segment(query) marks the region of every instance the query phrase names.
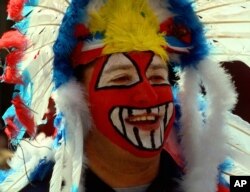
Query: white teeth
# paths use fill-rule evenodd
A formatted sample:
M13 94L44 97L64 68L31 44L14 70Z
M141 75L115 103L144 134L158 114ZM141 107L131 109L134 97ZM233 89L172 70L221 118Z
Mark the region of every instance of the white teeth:
M155 116L147 116L147 120L154 121L155 120Z
M173 107L174 109L173 103L169 103L168 105L167 114L167 121L165 125L166 127L168 125L169 121L173 114Z
M161 138L163 138L161 136L162 132L161 134L162 130L162 127L159 128L161 129L156 129L154 134L155 146L156 148L160 147L163 141Z
M165 127L167 126L164 126L164 122L162 120L161 122L160 125L161 123L160 128L160 137L159 137L161 141L161 143L163 143L164 137Z
M142 144L144 148L150 149L152 148L152 144L150 135L150 131L144 131L139 129L139 136L141 139Z
M144 121L149 120L147 121L151 120L149 121L154 121L155 120L155 116L143 116L139 117L134 117L128 120L131 122L135 122Z
M125 119L127 119L130 115L129 121L131 122L135 122L152 121L156 120L156 116L154 115L148 114L146 109L141 109L143 110L138 109L130 110L127 108L122 108L118 107L113 110L111 114L111 119L116 129L128 140L136 146L140 148L149 149L158 149L163 143L165 130L173 113L173 107L174 109L173 103L169 103L164 105L163 105L153 108L151 108L151 112L154 114L158 114L163 117L161 118L160 119L160 127L156 129L153 131L148 131L142 130L131 123L131 124L126 122ZM165 125L163 124L166 123Z
M154 114L158 114L159 110L158 112L158 107L154 107L156 108L152 108L152 113Z
M148 112L144 109L139 110L141 109L133 109L132 111L132 115L136 116L137 115L142 115L147 113Z
M119 111L120 107L119 109L118 107L114 109L111 114L111 119L115 127L123 134L124 134L120 119L119 118Z
M164 115L166 111L165 106L166 105L161 105L159 108L159 113L160 115Z
M123 121L125 125L126 135L127 139L129 139L134 145L139 146L139 144L134 133L133 128L135 128L131 125L125 122L124 119L125 119L129 116L128 111L128 109L123 109L122 115Z

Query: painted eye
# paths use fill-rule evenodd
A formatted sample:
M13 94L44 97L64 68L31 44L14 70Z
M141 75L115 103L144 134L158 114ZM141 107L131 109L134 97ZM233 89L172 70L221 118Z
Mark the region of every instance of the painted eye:
M167 82L166 78L160 75L153 75L148 78L151 83L154 84L158 84L167 83Z
M132 81L132 77L128 75L121 75L123 76L118 76L113 78L111 81L111 83L119 85L123 85L130 84Z

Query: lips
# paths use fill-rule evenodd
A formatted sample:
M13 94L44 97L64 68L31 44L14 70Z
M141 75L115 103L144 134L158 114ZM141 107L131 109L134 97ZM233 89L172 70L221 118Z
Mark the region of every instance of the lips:
M172 102L161 105L155 106L151 108L143 109L139 109L127 107L118 107L114 108L111 112L111 120L113 125L118 132L127 140L132 144L138 148L146 150L157 150L163 145L164 137L165 130L169 122L169 121L173 114L173 103Z

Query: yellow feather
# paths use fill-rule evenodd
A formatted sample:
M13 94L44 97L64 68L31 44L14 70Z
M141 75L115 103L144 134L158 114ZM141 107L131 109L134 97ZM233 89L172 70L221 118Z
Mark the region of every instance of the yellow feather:
M153 11L145 0L108 0L107 3L102 6L99 11L90 14L89 23L89 28L92 33L102 32L104 33L104 37L103 41L105 45L103 52L103 54L110 54L119 52L140 51L146 51L150 50L154 52L159 55L166 61L168 58L165 48L167 44L164 38L165 34L159 33L159 23Z

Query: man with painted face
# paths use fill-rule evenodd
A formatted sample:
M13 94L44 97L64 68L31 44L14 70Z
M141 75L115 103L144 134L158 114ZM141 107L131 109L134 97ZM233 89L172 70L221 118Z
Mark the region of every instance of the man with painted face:
M150 191L154 191L157 187L157 191L172 191L177 185L172 178L179 176L180 172L177 167L172 158L164 151L161 158L162 148L172 126L174 117L173 98L169 80L168 70L165 62L157 55L150 51L140 52L135 51L127 53L119 53L103 56L96 59L83 73L83 83L88 91L87 98L89 102L93 123L92 129L86 139L86 155L88 159L88 165L92 173L90 173L91 177L86 177L87 187L90 191L100 191L109 186L118 191ZM99 185L95 185L96 180L100 182ZM162 176L157 178L160 171ZM164 161L164 166L159 162ZM154 186L150 187L153 182ZM110 189L106 191L114 191Z
M174 178L180 177L180 171L171 156L162 150L174 122L174 110L173 97L169 77L166 44L162 34L158 32L158 22L148 3L142 0L138 4L132 1L127 2L109 1L96 11L90 3L88 9L92 9L88 22L89 28L92 34L97 34L101 31L105 31L102 38L105 45L95 35L92 40L88 39L76 49L73 59L74 66L82 66L81 81L87 93L85 98L89 104L90 113L93 120L91 129L86 139L85 149L89 168L86 179L86 189L90 191L114 191L173 191L178 185ZM130 17L123 22L119 22L118 14L124 15L129 11ZM97 46L101 51L101 55L95 54L99 50L91 48ZM107 14L113 6L113 14ZM136 22L132 24L129 18L133 18ZM104 22L99 26L94 24L98 22ZM106 17L107 20L99 19ZM148 37L144 36L147 31Z
M41 0L41 2L27 2L23 11L29 19L29 28L22 31L32 40L37 38L41 40L33 44L35 51L26 51L23 76L28 83L24 85L15 107L22 111L27 106L40 113L27 116L31 123L25 125L30 129L30 137L35 138L35 144L22 147L24 142L18 143L19 155L29 166L28 172L24 165L26 176L20 175L18 185L5 177L0 185L0 189L20 189L28 183L32 183L20 191L43 191L58 192L62 191L101 192L216 192L226 192L221 188L217 190L218 165L224 157L220 141L223 137L221 131L223 115L227 108L218 101L215 109L200 113L200 106L196 106L201 81L210 87L206 94L213 103L216 98L226 98L223 91L211 89L211 84L218 85L213 81L214 71L217 76L225 77L224 73L210 62L201 60L207 55L207 46L201 25L193 11L191 3L187 1L161 0L98 0L86 1L74 0L70 3L62 0L58 4L51 1ZM52 23L37 33L32 30L47 17L51 23L60 20L60 31ZM26 119L19 113L13 116L13 109L5 116L15 123L24 124ZM40 103L36 100L42 94L45 99L54 98L55 107L50 101L49 106L50 112L40 111L48 102ZM173 67L183 73L182 86L176 88L173 83L175 79ZM41 135L31 135L34 125L52 134L51 138ZM41 149L41 153L36 149L36 158L25 158L34 146ZM51 43L48 34L55 38L52 52L46 47ZM215 144L209 142L207 138L208 134L217 135ZM231 89L226 77L223 86ZM46 91L38 83L45 80ZM177 139L176 131L180 131L181 141ZM59 9L58 16L54 18L54 11ZM20 172L8 173L12 176L17 176ZM177 149L182 144L182 154ZM54 118L54 130L47 131L52 127ZM185 156L185 165L182 160L181 155ZM193 138L193 132L200 136ZM49 80L51 71L54 77ZM37 18L41 13L43 20ZM176 94L182 91L181 97ZM218 94L210 96L211 92ZM38 50L40 43L42 48ZM26 139L26 143L32 142ZM214 154L214 150L220 151Z

